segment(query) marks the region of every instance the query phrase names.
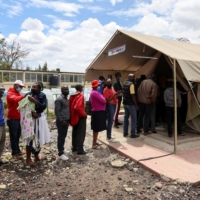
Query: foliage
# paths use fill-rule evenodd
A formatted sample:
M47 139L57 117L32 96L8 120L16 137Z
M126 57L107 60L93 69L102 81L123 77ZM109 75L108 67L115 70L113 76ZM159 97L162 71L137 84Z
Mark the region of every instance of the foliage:
M48 71L47 63L46 60L42 68L42 71Z
M0 69L13 69L15 63L15 67L18 69L20 66L23 67L22 62L28 55L29 53L29 51L22 48L20 44L15 40L14 40L10 43L6 43L8 42L4 39L6 38L2 38L1 40L0 38Z

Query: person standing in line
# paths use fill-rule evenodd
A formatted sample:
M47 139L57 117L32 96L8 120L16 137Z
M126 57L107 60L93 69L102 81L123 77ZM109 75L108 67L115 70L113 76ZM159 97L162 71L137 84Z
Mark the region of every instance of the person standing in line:
M143 126L144 130L144 134L145 136L152 133L149 132L149 126L151 117L152 107L154 103L155 105L157 94L157 84L155 83L156 79L156 75L154 74L152 74L149 79L143 80L138 89L138 99L140 106L138 123L137 128L137 133L140 133L141 131L142 126L143 122L143 117L144 119L144 124Z
M123 137L124 135L124 137L128 136L129 116L131 116L131 138L136 138L140 136L135 133L135 132L137 120L137 110L139 110L139 108L137 102L135 93L135 89L134 82L135 78L134 74L129 74L128 76L128 80L124 82L123 87L123 101L125 113L124 116Z
M9 88L6 96L7 102L8 113L7 116L7 124L9 128L10 142L11 143L12 155L13 157L18 159L25 153L20 150L19 145L19 141L21 134L20 115L19 111L17 110L18 104L18 102L22 100L25 97L19 93L21 92L21 91L25 86L21 80L16 80L14 83L14 84L13 88Z
M114 118L114 126L115 128L119 128L119 125L122 125L122 123L119 123L118 118L119 113L122 100L122 95L118 95L117 100L116 108ZM115 74L116 80L114 83L113 87L114 87L115 92L122 92L122 86L120 82L121 80L121 74L120 72L116 72Z
M3 87L0 87L0 165L2 164L6 164L6 162L4 162L1 158L4 148L6 136L5 127L4 112L4 107L3 102L1 98L3 97L5 90Z
M103 92L103 95L106 100L107 104L106 105L106 111L108 116L107 129L107 139L109 142L113 142L113 139L111 135L113 122L114 118L114 114L116 109L117 97L119 93L120 95L120 90L119 92L115 92L115 91L112 87L112 83L111 79L107 79L106 83L106 87Z
M92 148L95 149L100 149L100 147L98 143L97 142L98 132L100 132L104 130L106 130L106 101L102 94L100 94L97 90L97 89L99 85L99 81L97 80L93 80L92 83L92 87L93 89L90 94L90 99L92 108L91 121L91 128L93 131L93 141Z
M70 96L69 102L70 108L70 125L73 127L72 132L72 151L77 151L78 156L79 155L86 154L88 153L84 151L83 146L85 138L86 132L86 125L87 115L84 108L84 96L82 92L83 90L83 86L79 84L75 86L76 90L76 93Z
M41 149L41 145L43 145L49 142L50 142L50 134L47 121L46 119L46 115L44 112L47 106L47 100L46 95L42 92L43 88L43 86L42 82L37 82L32 85L31 92L27 93L24 97L28 96L29 100L35 104L35 109L32 113L34 132L36 140L30 139L31 140L26 140L24 141L26 146L26 156L27 154L26 162L30 167L34 167L35 163L31 161L31 152L34 156L36 161L41 161L42 159L39 155Z
M103 76L99 76L99 82L100 84L97 90L100 94L103 94L103 91L105 87L105 78Z
M173 133L172 130L172 123L174 111L174 94L173 83L174 82L171 81L167 82L167 88L164 93L164 99L166 106L166 115L168 131L168 137L170 137L171 138ZM180 112L180 108L182 103L181 94L180 96L180 92L177 88L177 127L178 135L180 136L184 136L186 135L182 133L181 123Z
M107 79L111 79L112 82L112 75L110 74L108 74Z
M55 105L56 125L58 130L57 145L58 151L58 155L60 159L64 160L68 160L68 157L64 154L67 153L64 149L65 139L66 139L69 123L70 116L70 112L69 103L67 97L69 93L69 89L68 86L62 86L61 89L61 95L56 99L55 104ZM72 151L74 151L73 148Z

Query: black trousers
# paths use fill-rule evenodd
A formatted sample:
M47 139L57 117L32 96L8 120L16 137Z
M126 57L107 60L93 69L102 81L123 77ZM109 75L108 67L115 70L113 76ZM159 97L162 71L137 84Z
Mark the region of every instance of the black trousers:
M173 134L172 129L172 122L174 118L174 107L167 107L166 105L166 116L168 131L168 135L171 136ZM182 132L181 123L180 112L180 108L177 107L177 128L178 134L179 136Z
M77 150L77 152L82 152L83 150L83 144L85 139L86 131L86 118L80 118L77 124L73 127L72 134L72 148L74 151Z
M69 124L68 120L67 123L64 125L62 125L57 119L56 121L56 125L58 130L57 145L58 150L58 154L60 157L63 153L64 155L64 151L65 137L66 139Z

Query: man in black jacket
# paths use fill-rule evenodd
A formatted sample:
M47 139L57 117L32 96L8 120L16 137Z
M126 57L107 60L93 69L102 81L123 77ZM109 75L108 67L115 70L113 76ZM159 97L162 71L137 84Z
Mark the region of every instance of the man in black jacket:
M114 126L115 128L119 128L118 124L119 125L123 125L122 124L118 122L118 117L120 109L122 98L122 96L118 96L117 100L116 109L114 117ZM116 80L114 83L113 87L116 92L122 91L122 87L120 82L121 80L121 74L120 72L116 72L115 74Z

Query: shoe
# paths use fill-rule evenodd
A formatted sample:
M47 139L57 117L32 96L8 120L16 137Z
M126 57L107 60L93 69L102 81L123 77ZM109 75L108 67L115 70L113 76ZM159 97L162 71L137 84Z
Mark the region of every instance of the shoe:
M64 150L64 154L67 154L71 151Z
M15 154L11 156L15 159L22 159L22 158L19 154Z
M118 122L117 125L123 125L123 124Z
M64 161L68 160L69 158L63 154L60 156L58 157Z
M1 158L0 161L0 165L3 164L7 164L9 162L3 161Z
M123 134L123 137L127 137L129 135L127 134Z
M108 139L110 138L105 139L109 142L113 143L117 142L113 139L115 138L112 138Z
M119 128L119 126L118 125L114 125L114 128Z
M139 130L137 130L137 134L139 134L143 131L141 129Z
M139 135L134 134L136 135L131 135L130 138L137 138L141 136Z
M148 132L144 132L144 136L150 135L152 133Z
M21 151L21 152L17 154L20 156L25 155L27 153L23 151Z
M179 136L185 136L185 134L183 133L179 134L177 135Z
M78 155L84 155L88 153L86 152L84 150L80 152L77 152Z
M152 133L156 134L158 132L155 130L150 132L152 132Z

